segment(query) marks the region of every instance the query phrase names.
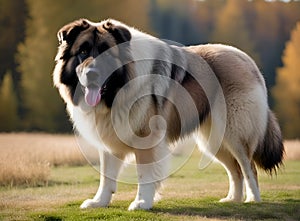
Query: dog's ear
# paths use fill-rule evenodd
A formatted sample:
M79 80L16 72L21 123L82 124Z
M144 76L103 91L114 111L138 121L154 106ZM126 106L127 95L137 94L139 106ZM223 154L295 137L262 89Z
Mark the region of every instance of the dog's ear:
M118 44L126 42L131 40L131 36L130 32L127 28L120 25L114 25L112 21L108 20L103 24L103 28L111 34L115 39L117 43Z
M65 41L69 44L73 43L80 32L88 28L89 26L89 24L87 20L85 19L82 19L78 20L66 25L59 30L57 34L57 39L58 37L59 44L61 44Z

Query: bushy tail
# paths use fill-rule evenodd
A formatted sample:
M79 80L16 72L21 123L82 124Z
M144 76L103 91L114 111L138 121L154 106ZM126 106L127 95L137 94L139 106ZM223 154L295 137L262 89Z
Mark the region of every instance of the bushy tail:
M276 174L276 172L279 167L279 166L283 164L284 147L283 144L281 132L279 125L276 118L273 113L269 110L268 113L268 119L267 128L265 134L264 139L262 139L257 148L254 154L253 158L256 164L263 169L271 174L272 174L273 170Z

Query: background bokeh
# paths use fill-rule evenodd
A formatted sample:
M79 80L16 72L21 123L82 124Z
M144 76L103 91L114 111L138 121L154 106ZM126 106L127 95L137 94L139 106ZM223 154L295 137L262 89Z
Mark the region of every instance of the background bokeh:
M98 21L108 18L114 18L158 37L175 41L185 45L211 43L223 43L235 46L243 50L252 56L257 63L265 78L269 92L269 104L275 111L279 119L285 138L300 138L300 132L300 1L226 0L211 0L207 1L185 0L91 0L87 1L73 0L62 0L58 1L48 0L20 0L16 1L0 0L0 131L40 131L56 133L73 131L67 117L63 103L52 83L52 72L55 64L54 59L58 44L56 34L60 27L67 23L79 18L87 18L94 21Z

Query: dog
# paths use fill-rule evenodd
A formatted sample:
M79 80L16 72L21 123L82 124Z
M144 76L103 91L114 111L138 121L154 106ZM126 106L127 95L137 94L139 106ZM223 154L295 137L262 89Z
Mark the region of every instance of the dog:
M126 156L133 153L135 157L138 177L138 188L136 198L129 206L129 210L152 208L156 192L168 174L170 155L169 144L193 135L204 154L219 161L227 171L229 178L229 194L220 202L257 202L261 200L258 184L256 166L260 167L269 173L276 172L283 162L284 149L279 125L267 102L267 91L264 79L254 61L246 54L235 47L219 44L209 44L184 47L168 43L115 20L110 19L95 23L83 18L63 26L57 33L59 44L53 76L53 81L65 103L75 130L89 143L99 149L101 171L99 188L93 199L86 199L80 208L107 207L117 187L116 181ZM243 190L244 182L245 186L245 200Z

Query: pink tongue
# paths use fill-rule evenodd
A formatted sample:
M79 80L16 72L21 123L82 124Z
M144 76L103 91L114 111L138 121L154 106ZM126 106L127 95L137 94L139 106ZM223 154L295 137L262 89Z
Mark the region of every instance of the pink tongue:
M94 107L95 106L100 102L101 98L101 89L99 88L87 88L89 87L85 88L85 100L87 104Z

